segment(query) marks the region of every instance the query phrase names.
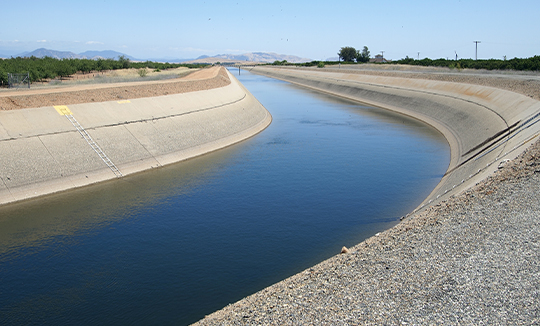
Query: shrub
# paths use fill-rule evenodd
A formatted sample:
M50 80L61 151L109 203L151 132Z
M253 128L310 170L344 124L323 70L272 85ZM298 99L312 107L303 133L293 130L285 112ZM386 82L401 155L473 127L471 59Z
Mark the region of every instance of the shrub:
M138 70L138 73L140 77L144 77L146 76L148 72L146 68L142 68Z

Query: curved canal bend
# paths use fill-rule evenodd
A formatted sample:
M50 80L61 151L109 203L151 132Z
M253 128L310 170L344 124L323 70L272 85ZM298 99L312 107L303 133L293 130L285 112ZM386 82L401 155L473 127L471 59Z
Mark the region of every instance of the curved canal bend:
M351 246L380 231L395 225L401 216L413 210L437 184L448 166L449 150L443 137L431 128L412 119L312 92L284 82L242 72L238 78L273 115L273 123L262 133L244 142L208 155L156 170L86 188L6 206L0 208L0 317L1 323L72 324L120 323L141 324L188 324L226 305L338 253L342 246Z

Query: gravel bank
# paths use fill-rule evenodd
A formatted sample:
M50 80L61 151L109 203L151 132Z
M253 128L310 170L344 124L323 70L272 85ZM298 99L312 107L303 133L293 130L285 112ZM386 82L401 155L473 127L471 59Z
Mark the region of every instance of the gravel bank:
M496 173L470 189L419 213L411 215L395 227L379 234L349 249L350 253L338 255L313 267L265 289L208 316L196 325L292 325L439 324L514 324L531 325L540 323L540 192L540 140L514 160L506 163ZM540 88L508 77L501 88L518 90L523 94L533 90L532 98L538 98ZM443 74L440 80L465 82L463 77L476 84L494 86L491 77L476 76L447 76Z

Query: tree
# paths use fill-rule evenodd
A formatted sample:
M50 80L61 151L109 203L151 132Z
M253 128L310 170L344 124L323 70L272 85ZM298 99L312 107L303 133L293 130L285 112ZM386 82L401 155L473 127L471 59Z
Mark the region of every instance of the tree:
M356 49L353 47L342 47L338 53L339 58L347 62L353 62L356 57L357 53Z
M130 59L126 57L123 55L122 55L118 57L118 61L121 67L125 69L130 67Z
M369 51L367 46L364 46L362 52L358 51L356 58L356 61L364 63L369 62L370 56L370 51Z
M55 68L57 73L61 78L69 76L77 72L77 68L73 65L73 61L70 59L61 59L63 60L58 60L56 63L56 68Z
M88 59L82 59L78 60L78 70L82 72L84 75L84 73L88 73L92 70L95 63L95 61L92 61Z

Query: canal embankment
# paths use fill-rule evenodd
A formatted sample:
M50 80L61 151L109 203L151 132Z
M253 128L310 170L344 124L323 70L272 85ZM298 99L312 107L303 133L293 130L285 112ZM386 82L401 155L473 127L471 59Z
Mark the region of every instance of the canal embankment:
M62 191L112 179L192 158L230 145L250 137L266 128L271 123L271 115L236 79L223 68L219 68L231 82L214 88L205 86L204 90L190 90L177 94L136 98L129 97L131 87L142 87L146 86L123 85L122 96L112 101L66 104L62 92L55 90L48 95L57 105L0 111L0 205ZM171 81L152 83L151 87L166 87ZM113 85L95 87L87 92L91 92L98 88L112 89ZM31 95L21 92L22 100ZM206 79L217 78L215 72Z
M540 102L528 96L503 89L488 86L445 81L382 75L360 74L350 70L341 72L337 69L295 69L267 67L255 67L251 72L277 78L319 91L407 115L420 120L433 126L442 133L450 145L451 157L447 172L439 184L418 208L425 208L469 188L493 173L501 163L515 158L529 145L540 129L538 122L540 118Z
M279 71L263 68L252 71L343 97L404 113L432 124L446 136L452 149L452 159L445 178L416 212L394 227L370 238L338 255L213 313L196 324L201 325L307 325L454 324L537 324L539 319L540 269L538 247L540 240L540 148L538 118L539 102L529 97L499 89L477 85L419 80L396 79L380 76L314 72L307 70L292 71L285 69Z

